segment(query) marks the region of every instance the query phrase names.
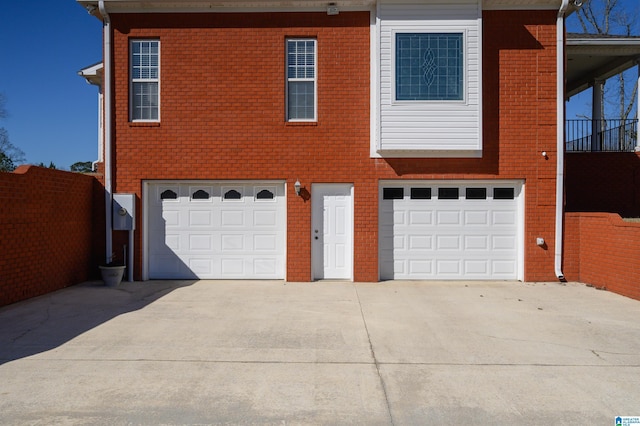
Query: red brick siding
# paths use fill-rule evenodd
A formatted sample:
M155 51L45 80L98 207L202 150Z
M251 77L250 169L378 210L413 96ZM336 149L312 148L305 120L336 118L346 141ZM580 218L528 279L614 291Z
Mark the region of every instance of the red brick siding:
M0 173L0 306L43 294L87 280L97 271L93 248L96 237L93 226L96 214L103 215L103 204L94 210L94 192L100 188L93 177L79 174L36 167L22 166L14 173Z
M566 258L570 266L564 270L568 279L582 282L640 300L640 269L637 265L640 261L640 223L634 223L624 222L617 214L605 213L566 213L567 232L578 237L567 238L565 248Z
M555 180L555 12L484 12L483 79L484 154L482 159L370 159L370 16L362 12L342 12L335 17L320 13L204 14L179 14L113 15L115 159L114 192L134 192L141 199L142 179L280 179L288 181L287 279L294 281L308 281L311 275L310 252L310 202L294 196L292 186L297 178L309 192L313 182L349 182L354 184L355 222L355 247L354 280L375 282L378 278L378 179L526 179L525 280L554 280L552 251L536 247L535 238L541 235L553 248ZM318 38L318 122L314 124L285 123L284 68L284 39L289 36ZM161 124L141 125L128 123L128 45L131 38L158 38L161 42ZM136 232L136 277L141 277L141 235L139 226ZM549 152L549 161L540 156L541 150ZM143 209L137 208L139 224Z
M566 210L573 212L608 212L617 213L624 217L640 217L640 153L567 153L566 158Z

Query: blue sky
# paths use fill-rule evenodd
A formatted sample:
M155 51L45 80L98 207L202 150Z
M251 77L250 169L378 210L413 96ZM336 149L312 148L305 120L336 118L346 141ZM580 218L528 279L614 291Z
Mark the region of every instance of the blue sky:
M71 164L80 161L93 161L97 159L97 88L89 85L77 73L80 69L101 61L102 49L101 42L102 26L99 20L91 16L74 0L3 0L0 6L0 93L5 94L8 117L0 122L0 126L8 130L11 142L25 152L27 162L32 164L53 162L58 168L68 169ZM568 105L567 116L589 111L590 95L589 90L581 96L574 97ZM620 0L627 10L637 7L637 0ZM570 31L578 29L573 17L567 24Z
M71 164L80 161L95 161L97 157L97 87L88 85L77 73L80 69L102 60L102 25L99 20L91 16L74 0L3 0L0 5L0 92L5 95L8 117L0 121L0 126L7 129L12 144L24 151L27 163L53 162L58 168L68 169Z

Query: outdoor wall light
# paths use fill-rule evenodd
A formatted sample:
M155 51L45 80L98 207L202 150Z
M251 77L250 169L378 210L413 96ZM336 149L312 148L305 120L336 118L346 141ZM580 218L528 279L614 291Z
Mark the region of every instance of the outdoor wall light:
M300 196L301 184L299 180L295 180L297 181L294 184L294 189L297 196Z
M327 15L337 15L339 14L339 10L336 4L337 3L329 3L327 7Z

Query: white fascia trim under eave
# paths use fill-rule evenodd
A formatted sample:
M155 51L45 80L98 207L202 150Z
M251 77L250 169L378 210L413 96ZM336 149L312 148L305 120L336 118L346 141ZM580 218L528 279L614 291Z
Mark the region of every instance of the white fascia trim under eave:
M82 69L82 70L78 71L78 75L86 80L88 84L95 85L100 87L102 86L103 70L104 69L103 62L98 63L93 65Z
M166 0L103 0L104 4L108 5L109 13L166 13L195 12L239 12L251 10L252 12L283 11L326 11L328 3L335 3L340 11L366 11L382 2L389 4L407 4L442 3L442 0L341 0L337 1L325 0L197 0L186 1ZM558 0L482 0L482 10L557 10ZM99 2L95 0L76 0L83 6L97 6Z
M613 47L640 47L640 38L611 38L607 37L606 39L582 38L571 38L566 41L567 46L581 46L602 48Z
M218 1L214 0L206 1L195 1L181 2L173 0L164 1L160 0L147 1L133 0L104 0L109 6L109 13L233 13L250 12L254 13L277 12L297 12L301 11L316 12L327 12L328 3L336 3L338 8L339 12L360 11L368 11L375 4L375 0L322 1L315 0L307 1L302 0L294 1L254 1L232 0ZM85 7L98 2L78 0Z

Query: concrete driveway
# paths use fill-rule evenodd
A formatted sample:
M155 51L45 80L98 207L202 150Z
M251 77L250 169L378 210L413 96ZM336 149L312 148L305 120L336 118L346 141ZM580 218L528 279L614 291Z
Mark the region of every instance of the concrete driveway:
M360 424L364 425L529 424L613 425L615 416L640 416L640 302L577 284L497 282L390 282L374 284L335 282L306 283L205 281L189 282L153 281L141 283L124 283L117 290L88 283L0 309L0 424L72 424L76 425L175 424Z

